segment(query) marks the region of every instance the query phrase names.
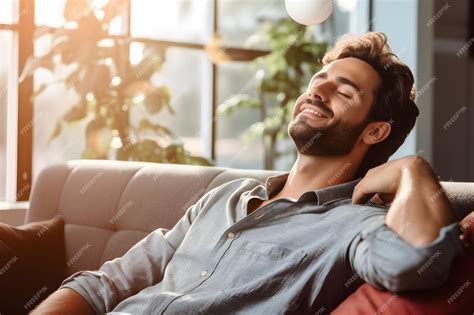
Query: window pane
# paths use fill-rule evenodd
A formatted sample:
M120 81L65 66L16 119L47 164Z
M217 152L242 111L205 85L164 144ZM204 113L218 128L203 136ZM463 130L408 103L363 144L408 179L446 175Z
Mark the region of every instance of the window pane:
M13 24L17 23L18 15L17 17L18 7L18 0L0 0L0 23L5 24Z
M111 5L107 6L109 0L93 0L85 3L85 6L81 6L82 2L75 0L70 0L69 4L72 3L70 13L64 12L66 3L66 0L35 0L35 24L38 26L47 26L57 28L63 27L70 28L80 28L89 23L87 19L82 25L78 25L76 21L79 17L84 16L85 11L92 10L95 16L98 20L104 26L108 25L108 34L120 36L127 34L127 27L126 22L128 14L128 9L125 1L111 0ZM110 13L112 17L109 22L103 21L107 18L105 10ZM72 15L68 17L69 22L68 24L64 16Z
M266 0L244 1L233 1L219 0L218 14L219 24L219 32L222 37L222 44L225 46L238 47L267 48L266 43L262 42L261 38L252 38L251 36L261 29L259 21L262 19L270 19L270 20L287 17L283 0L271 1Z
M252 141L245 141L242 136L248 128L253 124L261 120L260 111L255 108L241 108L229 115L219 115L217 122L217 133L216 154L217 164L221 166L237 168L242 168L261 169L263 166L263 146L261 137L257 137ZM218 69L218 104L221 104L233 96L240 94L248 94L251 96L256 96L256 88L255 69L247 63L241 62L233 62L221 65Z
M0 62L0 200L5 200L6 196L6 175L7 166L6 168L7 156L7 127L8 103L9 91L8 87L12 82L12 54L14 50L13 47L13 32L7 31L0 31L0 47L2 47Z
M59 27L63 26L66 22L63 15L63 12L66 0L35 0L35 24L38 26L42 26Z
M269 48L262 36L255 36L263 31L260 21L272 21L282 18L289 18L285 9L284 0L277 0L271 1L265 0L243 1L233 1L219 0L219 31L222 37L222 43L224 46L239 47L247 47L259 49ZM316 38L321 39L327 38L333 40L345 33L365 33L368 29L368 8L369 0L336 0L333 13L327 21L314 27Z
M137 126L141 120L145 118L153 123L165 126L169 129L184 142L184 148L194 155L202 156L205 154L201 140L201 108L211 105L203 104L207 99L206 91L203 78L208 67L209 62L206 55L201 51L189 49L173 48L168 48L166 52L166 60L161 69L152 76L151 81L154 86L165 86L171 91L171 99L170 104L175 113L173 114L165 109L153 116L149 115L142 104L138 104L132 108L130 120L132 125Z
M175 41L181 41L199 43L208 43L212 31L212 0L201 0L197 1L193 0L156 0L150 1L136 0L132 0L131 21L131 34L135 37L142 37Z
M184 142L184 148L194 155L202 156L203 152L200 135L201 124L200 119L201 101L203 97L202 76L208 62L204 53L199 51L183 49L169 48L166 55L166 60L161 69L151 77L151 81L154 86L167 86L171 92L171 105L176 114L171 114L165 109L154 115L150 115L143 104L138 103L130 107L129 123L140 131L139 123L144 119L168 128ZM54 74L41 68L35 72L35 90L45 83L49 83L47 88L36 98L34 104L35 114L33 166L35 176L46 166L68 160L81 158L86 146L86 127L94 118L91 114L78 122L70 123L63 122L59 136L51 140L51 136L55 132L56 122L75 105L79 102L79 97L73 89L67 89L64 83L51 83L65 77L73 71L76 67L57 64ZM50 45L50 36L44 36L35 42L35 51L44 53ZM131 56L137 62L140 57L140 49L132 46ZM110 141L110 135L105 132L99 136L102 142ZM140 141L153 136L145 132L140 134ZM114 158L112 149L108 151L108 158ZM159 143L165 146L170 143Z
M54 72L41 68L35 71L34 78L34 90L37 91L43 84L47 84L47 88L33 100L34 108L33 118L35 122L33 130L33 181L41 170L47 166L63 162L68 160L80 158L85 146L85 129L87 121L70 124L63 124L60 136L50 141L56 126L56 122L74 105L79 101L79 96L75 93L73 89L67 89L65 84L61 83L52 83L65 77L71 73L74 67L62 65L58 62ZM35 54L38 56L44 55L50 48L52 36L46 35L39 38L35 41Z
M332 16L334 20L334 24L335 30L332 32L335 34L334 39L346 33L362 34L368 32L369 12L369 0L336 0L335 3L334 12Z

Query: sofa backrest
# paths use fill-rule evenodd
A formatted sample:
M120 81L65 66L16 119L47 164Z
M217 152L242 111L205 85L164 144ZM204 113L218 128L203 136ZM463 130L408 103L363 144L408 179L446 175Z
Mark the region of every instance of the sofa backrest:
M77 160L46 168L40 173L34 185L30 200L30 207L26 216L26 222L45 220L60 216L65 222L65 240L67 269L69 274L82 270L96 270L106 261L123 255L130 247L156 228L171 229L186 210L208 191L226 182L239 178L254 178L264 182L268 176L282 173L276 171L246 170L212 167L134 162L91 160ZM474 183L460 183L447 182L442 183L461 218L469 210L474 210Z
M30 206L24 223L60 217L65 221L65 235L66 257L68 275L80 270L97 270L105 261L121 256L133 245L157 228L172 228L186 210L208 191L228 181L246 177L254 178L264 181L268 176L279 173L274 171L241 170L212 167L135 162L92 160L78 160L45 168L37 178L30 199Z

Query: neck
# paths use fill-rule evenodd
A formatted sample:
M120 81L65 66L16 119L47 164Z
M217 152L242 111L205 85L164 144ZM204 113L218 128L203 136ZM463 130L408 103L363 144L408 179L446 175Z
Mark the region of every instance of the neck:
M279 197L288 197L297 198L306 191L320 189L347 182L353 180L358 167L361 161L352 154L339 157L329 157L311 156L299 154L290 172L287 180L284 186L277 195Z

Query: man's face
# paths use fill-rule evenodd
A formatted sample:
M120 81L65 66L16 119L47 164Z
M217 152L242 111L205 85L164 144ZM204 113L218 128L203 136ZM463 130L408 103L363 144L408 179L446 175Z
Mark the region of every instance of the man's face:
M306 91L297 99L288 131L295 143L300 154L327 156L347 155L353 148L359 136L368 123L366 118L371 108L376 90L380 83L380 78L377 72L367 63L359 59L350 57L333 61L313 76Z

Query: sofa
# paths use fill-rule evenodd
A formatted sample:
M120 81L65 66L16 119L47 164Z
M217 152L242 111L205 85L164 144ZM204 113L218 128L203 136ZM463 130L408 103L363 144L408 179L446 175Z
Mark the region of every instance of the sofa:
M105 161L98 160L77 160L45 168L35 181L30 200L30 205L26 214L25 223L51 219L59 215L64 221L64 241L68 275L81 270L96 270L105 262L122 255L132 246L156 228L160 227L170 229L192 204L208 191L224 183L238 178L249 177L264 181L268 176L281 173L276 171L244 170L216 167L162 164L139 162ZM456 210L459 219L465 216L469 210L474 210L474 183L465 183L443 182L442 184ZM78 258L78 252L83 253Z

